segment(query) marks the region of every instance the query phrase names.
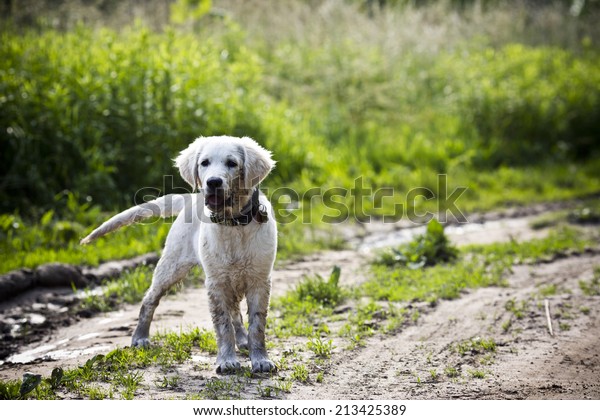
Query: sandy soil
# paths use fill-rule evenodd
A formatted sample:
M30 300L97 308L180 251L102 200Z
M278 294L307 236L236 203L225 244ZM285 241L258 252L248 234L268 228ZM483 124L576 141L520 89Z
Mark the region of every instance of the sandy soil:
M538 265L515 266L507 288L488 288L465 292L460 299L442 302L434 308L426 308L417 323L392 334L379 334L367 340L365 346L352 350L337 349L324 371L324 383L295 384L290 393L279 394L278 398L301 399L396 399L553 398L600 399L600 298L581 295L577 281L591 278L594 266L600 266L600 255L591 252ZM94 355L129 345L131 335L137 319L138 305L127 305L118 311L89 317L84 314L69 317L70 291L53 289L32 292L0 306L0 319L7 329L11 324L35 328L35 334L26 340L1 343L0 379L18 378L27 371L48 375L55 366L77 366ZM281 295L308 274L327 275L335 264L343 268L342 282L354 285L366 279L364 269L374 249L407 241L422 229L373 223L360 227L344 228L350 249L317 253L277 267L273 277L273 295ZM180 329L195 326L211 329L205 288L190 288L164 299L157 310L151 332ZM516 217L497 217L490 221L447 227L447 233L456 244L497 242L513 239L522 240L545 235L546 231L532 230L529 226L534 214ZM178 388L167 392L147 388L138 394L139 398L180 398L191 392L199 392L208 381L216 377L211 366L213 359L204 355L195 355L192 361L179 367L175 373L182 378ZM494 353L459 355L455 349L457 344L478 337L495 340L497 347ZM503 328L511 314L504 307L512 298L516 302L527 302L523 319L513 319L510 328ZM549 335L541 288L551 284L557 285L557 293L547 297L551 313L554 336ZM258 398L260 381L241 391L239 397ZM271 350L275 358L293 345L293 340ZM444 372L453 367L459 375L453 378ZM472 372L482 372L483 378L475 378Z
M600 254L568 258L541 265L515 267L507 288L487 288L465 293L461 299L443 302L420 319L416 325L407 328L394 335L377 336L368 340L365 346L350 353L339 353L334 356L332 369L321 386L297 386L291 397L297 399L476 399L506 399L520 398L543 399L600 399L600 297L583 296L578 290L578 280L591 278L594 267L600 265ZM484 355L472 354L460 355L452 349L456 344L477 337L494 340L498 346L487 365L478 361ZM522 320L515 320L508 331L504 332L502 325L511 315L505 309L506 302L512 299L530 302ZM554 334L550 337L543 305L537 306L543 299L538 298L540 288L552 284L557 285L559 293L548 298ZM444 372L447 367L455 367L460 375L458 379L450 378ZM468 372L480 369L486 373L484 379L475 379ZM583 307L591 308L586 316L579 310ZM569 330L561 330L559 324L568 325Z

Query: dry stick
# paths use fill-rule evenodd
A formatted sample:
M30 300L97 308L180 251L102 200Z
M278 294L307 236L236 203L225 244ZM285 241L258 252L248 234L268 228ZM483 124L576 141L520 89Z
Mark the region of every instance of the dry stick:
M553 335L553 331L550 314L549 307L549 303L547 299L546 298L544 302L545 304L545 310L547 321L549 332L552 337Z

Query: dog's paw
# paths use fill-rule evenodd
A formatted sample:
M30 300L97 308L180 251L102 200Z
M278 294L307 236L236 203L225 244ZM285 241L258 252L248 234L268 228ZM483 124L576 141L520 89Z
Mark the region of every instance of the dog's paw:
M149 338L147 337L139 338L133 337L132 340L132 347L146 348L150 347L151 342Z
M220 363L219 362L215 371L219 374L225 374L234 373L240 370L241 368L239 361L235 360L227 360L229 361L224 361Z
M245 342L243 341L237 343L237 346L240 351L248 351L249 349L248 341L246 340Z
M252 372L255 373L274 373L278 370L274 363L267 359L262 359L260 360L253 360L252 363Z

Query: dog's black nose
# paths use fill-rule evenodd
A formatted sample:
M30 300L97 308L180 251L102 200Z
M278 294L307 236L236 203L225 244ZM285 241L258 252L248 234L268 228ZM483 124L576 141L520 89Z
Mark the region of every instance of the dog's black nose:
M223 180L220 178L216 177L212 177L207 180L207 185L209 188L214 190L215 189L220 188L223 184Z

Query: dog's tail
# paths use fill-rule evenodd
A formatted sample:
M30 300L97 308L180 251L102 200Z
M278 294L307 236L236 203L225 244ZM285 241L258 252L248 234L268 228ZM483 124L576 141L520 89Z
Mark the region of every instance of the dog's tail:
M169 194L148 202L135 206L116 215L105 222L80 241L82 245L88 244L96 239L116 230L120 228L150 217L160 217L164 218L178 215L184 208L187 201L191 200L191 194Z

